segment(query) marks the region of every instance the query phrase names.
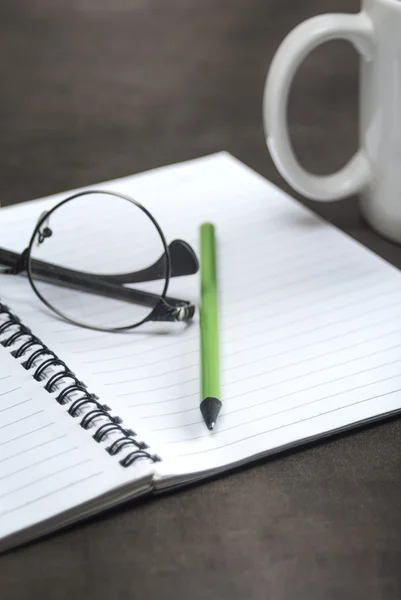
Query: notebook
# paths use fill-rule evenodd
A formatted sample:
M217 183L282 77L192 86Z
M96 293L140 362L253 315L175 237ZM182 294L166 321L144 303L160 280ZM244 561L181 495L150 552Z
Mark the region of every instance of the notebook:
M207 430L200 413L200 382L198 313L191 326L158 325L129 333L106 333L80 328L58 319L36 298L24 276L0 275L0 514L0 548L4 550L35 539L131 499L157 493L215 475L275 453L400 412L401 406L401 278L397 269L318 216L226 152L95 185L135 197L154 214L168 239L183 238L198 252L199 224L207 219L216 225L219 259L221 372L223 407L214 431ZM52 393L45 388L51 372L38 381L33 376L43 360L42 356L28 369L23 366L40 343L49 347L88 388L105 410L85 428L85 418L92 406L84 406L74 417L68 412L74 399L66 393L63 404L56 400L68 385L68 378ZM35 223L42 212L67 195L61 194L0 210L1 247L21 252L26 246ZM198 303L199 279L198 275L172 279L168 293ZM13 315L30 328L38 344L19 356L23 338L7 343L19 326L2 327ZM117 416L127 442L115 455L107 451L122 431L104 426Z

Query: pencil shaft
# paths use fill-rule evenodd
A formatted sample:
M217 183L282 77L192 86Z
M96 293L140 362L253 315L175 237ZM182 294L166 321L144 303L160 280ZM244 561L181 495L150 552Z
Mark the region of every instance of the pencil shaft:
M220 398L220 374L219 341L218 296L215 232L213 225L206 223L201 226L200 233L200 264L201 286L200 326L201 344L201 359L202 399L210 397Z

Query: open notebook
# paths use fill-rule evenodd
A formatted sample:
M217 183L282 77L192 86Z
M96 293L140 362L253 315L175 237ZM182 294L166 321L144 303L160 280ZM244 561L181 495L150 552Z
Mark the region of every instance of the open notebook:
M1 323L10 318L5 305L70 367L129 430L133 442L146 442L148 455L125 467L119 462L136 448L132 445L113 456L106 451L117 435L114 431L97 443L93 436L108 419L100 416L88 430L80 426L89 407L74 418L68 412L70 401L59 405L56 393L45 391L46 379L37 382L32 375L40 360L28 371L21 364L30 354L15 358L21 340L10 346L0 345L0 548L7 548L39 536L130 498L180 485L314 439L401 411L401 279L399 271L317 216L225 152L95 186L132 195L151 210L161 224L168 239L185 238L197 251L199 223L213 220L217 229L220 279L221 358L223 407L214 432L206 430L200 411L198 315L190 327L173 326L161 335L150 328L128 334L103 333L75 327L57 319L41 305L23 276L0 276ZM40 214L66 195L61 195L0 210L1 246L22 252ZM170 281L169 294L197 302L199 279L195 276ZM0 334L0 342L10 338L11 328Z

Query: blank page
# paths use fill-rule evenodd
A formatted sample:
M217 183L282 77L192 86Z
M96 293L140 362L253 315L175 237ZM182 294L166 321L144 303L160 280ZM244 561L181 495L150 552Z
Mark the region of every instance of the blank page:
M111 397L128 421L165 457L158 471L167 476L223 468L369 420L401 409L401 283L399 271L320 218L225 152L206 158L107 183L105 187L134 196L156 216L170 242L175 237L186 239L198 251L199 225L206 220L216 224L219 265L222 389L223 407L214 432L207 431L199 411L200 380L198 315L189 328L178 324L148 326L127 334L99 333L78 328L52 318L27 291L26 280L9 282L3 293L20 314L101 396ZM21 206L1 212L3 240L15 241L14 231L29 233L34 216L43 209L40 205L27 211ZM198 275L171 281L169 294L197 302L198 295Z

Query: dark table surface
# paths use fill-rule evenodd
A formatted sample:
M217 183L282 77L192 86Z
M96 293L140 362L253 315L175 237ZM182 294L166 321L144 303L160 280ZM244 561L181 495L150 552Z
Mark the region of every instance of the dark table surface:
M261 114L262 93L267 69L280 40L299 22L320 12L358 11L357 0L68 0L3 0L0 5L0 202L5 205L117 177L225 149L289 192L273 165L264 143ZM96 599L133 598L154 599L293 599L389 600L401 598L401 502L401 421L394 421L272 460L164 497L127 506L0 557L0 599ZM357 146L357 57L345 42L331 42L308 57L296 78L290 104L291 129L295 147L306 166L322 174L342 166ZM308 203L312 208L401 268L401 249L380 238L363 225L355 198L329 204Z

